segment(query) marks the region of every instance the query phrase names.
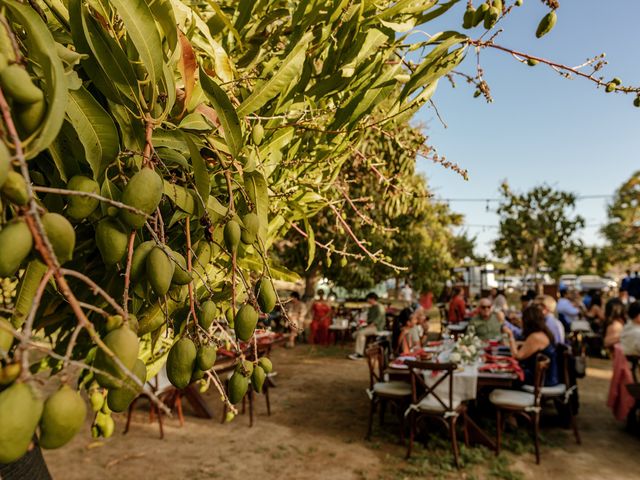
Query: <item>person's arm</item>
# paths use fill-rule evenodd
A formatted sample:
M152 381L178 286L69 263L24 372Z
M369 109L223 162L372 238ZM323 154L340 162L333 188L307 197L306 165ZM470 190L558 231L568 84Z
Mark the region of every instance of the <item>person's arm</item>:
M623 328L620 322L614 321L608 327L605 333L605 337L603 343L606 348L610 348L620 341L620 334Z
M522 344L518 350L513 333L514 332L509 331L509 342L512 355L515 359L520 360L528 358L544 348L544 341L537 334L531 334Z

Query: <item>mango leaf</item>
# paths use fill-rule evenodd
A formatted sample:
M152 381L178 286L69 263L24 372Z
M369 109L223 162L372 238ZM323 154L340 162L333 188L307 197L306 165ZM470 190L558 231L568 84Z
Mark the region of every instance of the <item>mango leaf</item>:
M237 111L238 115L243 116L251 114L263 106L270 100L277 95L286 87L301 73L306 56L306 49L313 36L312 32L307 32L299 41L283 61L280 68L270 79L255 86L251 94L242 102Z
M73 127L68 122L64 122L59 134L49 147L48 150L55 164L61 179L65 182L74 175L82 172L77 160L84 158L84 151L82 146Z
M115 125L111 117L88 91L84 88L69 92L67 110L67 116L85 150L85 157L93 172L94 179L100 181L107 166L116 159L119 151L119 136Z
M163 52L161 39L154 20L151 10L145 0L110 0L120 16L127 30L127 34L132 41L149 76L148 80L153 86L163 75ZM153 99L155 99L155 87L154 92Z
M208 131L212 130L213 127L207 122L202 114L194 112L187 115L183 118L178 126L181 129L185 130Z
M178 31L181 48L181 54L178 66L180 72L183 80L185 96L183 112L187 109L191 99L195 85L195 74L197 70L197 62L193 48L187 37L180 31Z
M305 230L307 234L307 241L308 253L307 251L308 259L306 269L307 271L311 266L315 257L315 250L316 248L314 231L309 222L307 217L305 216L303 220L305 226Z
M229 30L236 40L239 46L242 47L242 39L238 32L231 22L227 15L221 9L216 0L206 0L208 4L212 9L215 13L215 14L225 27Z
M63 124L68 92L64 66L58 55L55 41L47 26L32 7L10 0L5 0L4 3L10 12L12 17L26 32L26 42L29 52L29 57L41 70L44 76L44 92L47 103L47 113L36 133L26 142L25 155L27 159L33 158L40 152L46 149L55 139Z
M287 269L286 267L279 265L275 265L269 262L269 268L272 279L291 282L296 282L301 280L301 277L296 273ZM238 259L238 264L241 268L254 271L262 271L264 267L262 260L256 257L246 257Z
M107 177L102 184L100 192L101 196L108 198L112 200L119 201L121 198L122 193L118 187L112 182ZM100 204L103 215L107 215L109 206L107 203L101 202Z
M199 150L189 135L185 135L185 139L190 153L192 169L194 173L196 189L199 196L197 203L198 211L202 211L207 206L203 204L209 198L210 186L210 179L208 170L205 162L201 155Z
M170 0L154 0L147 2L154 18L161 28L167 41L167 45L170 52L172 52L176 49L178 41L178 31L175 17L172 5Z
M173 203L179 208L185 212L193 215L196 211L196 201L192 192L182 186L174 184L164 180L164 193L169 199Z
M259 171L253 171L251 172L244 172L244 187L248 196L255 205L256 213L258 215L260 222L260 230L264 240L268 223L269 202L268 187L264 176Z
M223 134L232 155L236 157L243 145L242 131L238 115L225 92L212 80L207 75L201 67L199 77L202 88L207 98L215 110L218 116L223 129Z

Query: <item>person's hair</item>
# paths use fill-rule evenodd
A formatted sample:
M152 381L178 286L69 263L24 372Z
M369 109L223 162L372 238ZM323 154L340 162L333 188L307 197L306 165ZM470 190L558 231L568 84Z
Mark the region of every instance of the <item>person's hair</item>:
M290 295L291 298L296 298L294 299L300 300L300 294L296 291L292 291Z
M324 298L325 292L321 289L320 289L317 291L317 295L322 298L323 296Z
M636 318L640 313L640 302L636 301L629 305L628 311L628 315L632 320Z
M458 295L462 292L462 288L458 286L454 286L452 290L452 297L454 297Z
M621 322L623 325L626 321L626 307L620 299L616 298L613 298L607 302L605 306L605 319L603 327L603 333L606 334L607 330L611 324L617 321Z
M379 299L378 295L374 292L367 293L366 300L368 300L372 299L377 301Z
M535 301L540 304L544 306L550 313L554 313L556 309L557 305L556 301L552 296L548 295L540 295L536 297Z
M394 320L392 328L392 345L394 353L397 349L400 335L402 329L408 322L413 312L410 308L404 308L398 315Z
M559 290L560 296L561 297L566 297L569 291L567 288L562 288Z
M600 306L602 306L602 300L601 296L598 292L594 292L591 294L591 298L590 307L595 305Z
M545 316L540 305L534 303L524 309L522 318L523 320L523 335L525 339L530 335L537 332L543 332L549 339L551 344L555 345L555 339L552 333L549 329L546 324Z
M622 285L619 290L619 293L628 292L628 288L626 286L622 287Z

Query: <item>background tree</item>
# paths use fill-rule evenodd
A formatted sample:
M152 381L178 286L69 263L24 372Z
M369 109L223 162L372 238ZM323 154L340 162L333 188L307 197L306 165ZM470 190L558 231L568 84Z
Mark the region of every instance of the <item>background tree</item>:
M571 211L575 208L575 195L569 192L557 191L546 185L538 186L523 194L514 193L505 181L500 188L502 199L497 210L500 220L498 235L493 250L499 257L506 258L512 268L530 270L534 273L540 265L547 265L555 274L559 274L565 255L580 251L582 245L576 234L580 228L584 227L584 219L578 215L572 215Z
M607 224L602 228L602 232L609 244L608 252L612 263L620 263L627 267L640 262L640 253L638 249L638 240L640 236L640 171L636 171L617 189L612 200L607 209L608 215Z

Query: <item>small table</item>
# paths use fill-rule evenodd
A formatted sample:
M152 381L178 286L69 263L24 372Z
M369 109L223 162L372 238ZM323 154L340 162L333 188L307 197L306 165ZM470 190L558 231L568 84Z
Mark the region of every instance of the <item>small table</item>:
M341 344L344 344L348 338L348 334L350 331L349 325L332 324L328 329L333 333L334 341L334 345L337 345L338 341L339 336Z

